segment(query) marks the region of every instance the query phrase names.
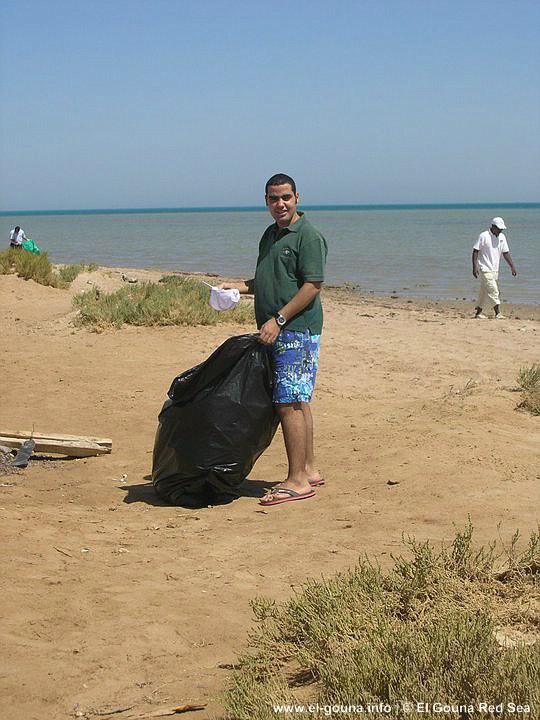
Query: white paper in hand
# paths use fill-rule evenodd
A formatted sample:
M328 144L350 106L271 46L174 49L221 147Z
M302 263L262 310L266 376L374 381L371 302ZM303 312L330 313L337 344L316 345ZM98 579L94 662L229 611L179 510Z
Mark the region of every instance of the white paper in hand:
M218 311L230 310L236 307L240 299L240 293L238 289L222 289L212 286L209 300L211 307Z

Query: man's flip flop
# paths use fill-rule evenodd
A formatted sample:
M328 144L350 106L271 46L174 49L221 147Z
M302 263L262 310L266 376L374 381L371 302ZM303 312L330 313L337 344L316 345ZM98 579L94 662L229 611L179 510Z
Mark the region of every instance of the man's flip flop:
M319 478L321 479L312 479L308 480L309 483L311 487L315 487L324 485L325 483L325 479L323 478Z
M260 504L264 506L271 506L281 504L287 502L304 499L308 499L316 495L313 490L308 490L307 492L301 493L288 488L274 488L269 494L269 500L264 501L264 498L260 500ZM283 496L281 498L277 497L279 495Z

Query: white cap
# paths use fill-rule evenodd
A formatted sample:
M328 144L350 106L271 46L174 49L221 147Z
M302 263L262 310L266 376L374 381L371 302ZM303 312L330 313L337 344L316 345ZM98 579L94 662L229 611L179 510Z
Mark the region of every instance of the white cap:
M507 226L506 226L502 217L495 217L491 222L491 224L498 228L498 229L503 230L507 229Z
M218 311L221 311L233 309L238 303L240 299L240 293L238 289L221 289L213 286L211 290L209 302L210 302L211 307Z

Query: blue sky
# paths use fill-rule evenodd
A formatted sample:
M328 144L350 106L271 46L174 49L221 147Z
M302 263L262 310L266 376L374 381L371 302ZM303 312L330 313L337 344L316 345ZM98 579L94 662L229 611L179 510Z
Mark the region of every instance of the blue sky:
M420 0L298 0L284 3L205 0L2 0L0 14L3 36L0 52L0 152L0 210L261 205L265 180L276 171L288 172L296 178L304 204L540 201L540 3L534 1Z

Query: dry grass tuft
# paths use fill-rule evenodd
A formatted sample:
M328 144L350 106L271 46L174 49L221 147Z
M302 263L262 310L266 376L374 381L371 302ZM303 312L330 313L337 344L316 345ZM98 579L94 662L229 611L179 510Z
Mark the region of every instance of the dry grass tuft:
M24 250L10 249L0 253L0 274L9 274L14 273L27 280L31 279L40 284L55 287L66 287L66 284L62 281L50 262L46 252L37 255Z
M113 293L102 294L99 290L93 289L75 297L73 301L79 312L76 324L87 325L98 332L110 328L118 328L125 324L140 326L195 325L215 325L221 322L232 322L240 324L254 324L253 306L249 303L242 300L233 311L217 312L208 305L208 289L198 281L186 277L170 276L157 283L149 282L129 285Z
M92 272L98 269L98 266L94 263L89 264L79 263L75 264L71 264L65 265L59 268L58 273L60 280L64 285L70 285L73 281L83 271Z
M93 263L89 265L80 264L66 265L56 270L49 260L48 255L45 251L39 255L23 250L9 249L0 253L0 274L15 274L26 280L33 280L40 284L57 288L67 288L77 275L84 270L94 270L98 267Z
M474 551L472 544L472 527L469 523L464 532L458 532L453 543L437 552L430 543L405 542L412 556L394 558L394 568L387 574L365 559L353 570L330 579L308 583L301 592L282 606L261 597L251 603L258 626L250 639L251 652L243 658L224 699L229 720L276 719L275 705L300 704L306 708L292 712L298 718L323 717L307 710L308 703L318 703L320 708L332 708L332 717L352 717L338 707L390 705L393 712L371 713L370 717L402 717L400 701L435 703L446 702L477 705L481 702L518 703L540 708L540 688L536 682L540 672L539 587L540 543L538 532L532 535L525 553L516 553L518 533L505 553L504 569L494 544ZM413 708L406 716L415 720L427 715ZM505 709L497 718L515 717ZM451 713L444 717L460 718L459 712Z
M523 393L523 399L519 406L527 410L535 415L540 415L540 363L537 363L527 368L521 368L518 375L517 382Z

